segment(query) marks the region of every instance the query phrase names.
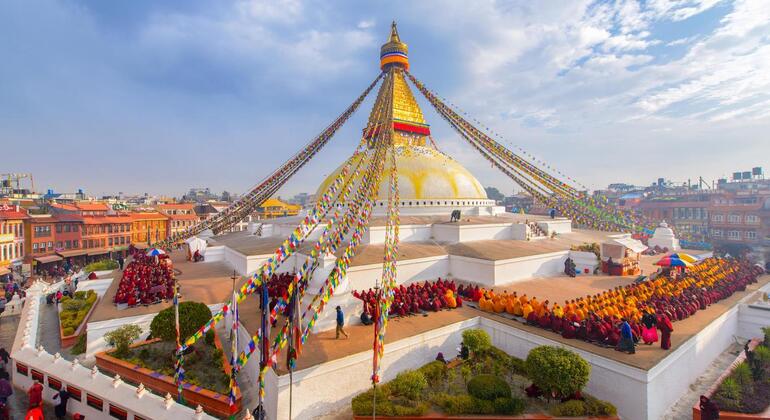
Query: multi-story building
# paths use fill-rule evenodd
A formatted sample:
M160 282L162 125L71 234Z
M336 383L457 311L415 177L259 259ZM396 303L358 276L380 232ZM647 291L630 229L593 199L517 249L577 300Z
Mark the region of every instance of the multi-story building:
M258 207L256 213L258 219L269 219L278 217L293 216L298 214L302 207L299 205L286 203L276 198L269 198Z
M182 232L196 224L199 220L194 210L195 204L191 203L170 203L158 205L158 211L167 216L168 217L169 233L172 235Z
M131 235L132 221L131 217L124 215L112 215L108 216L83 216L82 239L82 245L90 259L98 259L112 253L112 258L121 255L126 256L126 251L131 242Z
M24 233L24 223L29 217L27 212L18 206L4 204L0 204L0 276L7 275L14 268L21 266L25 254L24 249L25 236Z
M82 232L83 219L80 215L68 214L54 215L46 214L30 214L25 227L26 240L25 245L26 261L30 263L36 268L46 268L50 264L68 259L72 262L81 263L85 261L86 250L82 248Z
M770 193L761 194L754 191L727 191L714 197L711 202L710 217L710 238L716 248L723 248L728 252L738 253L743 249L750 249L758 251L766 245L766 238L770 237Z
M634 207L650 220L665 221L674 227L680 236L697 241L702 241L708 239L709 229L709 209L711 205L711 197L715 194L704 191L690 191L674 195L656 195L638 202Z
M60 203L51 203L51 213L56 214L77 214L83 216L106 216L110 213L113 213L111 207L107 204L103 202L87 201L78 201L70 204Z
M159 212L133 212L128 215L131 221L131 242L136 246L142 248L158 241L165 240L168 236L169 229L168 228L169 217Z

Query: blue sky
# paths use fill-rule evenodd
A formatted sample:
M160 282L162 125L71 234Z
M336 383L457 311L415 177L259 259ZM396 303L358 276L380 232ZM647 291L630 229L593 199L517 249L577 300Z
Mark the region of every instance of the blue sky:
M379 46L386 40L391 20L397 19L402 39L409 44L412 74L504 138L593 189L615 182L649 183L660 176L682 182L700 175L709 180L752 166L770 166L770 9L765 0L605 1L473 1L405 1L371 2L346 1L188 0L183 1L7 0L0 4L0 172L34 172L37 189L74 190L81 187L92 193L163 193L179 195L194 185L242 193L304 145L338 115L377 74ZM368 101L325 150L279 193L284 196L315 189L321 177L333 170L351 152L372 102ZM513 182L492 170L421 100L439 146L474 172L482 183L512 192Z

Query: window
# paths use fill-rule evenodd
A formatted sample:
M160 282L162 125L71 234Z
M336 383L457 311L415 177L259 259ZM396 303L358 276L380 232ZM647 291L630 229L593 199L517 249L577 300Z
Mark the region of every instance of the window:
M61 381L57 379L50 376L48 378L48 384L49 388L57 390L61 390L62 386L62 385Z
M713 214L712 217L712 221L717 222L723 222L724 220L724 215L722 214Z
M77 240L73 240L73 248L78 248L79 246L79 241Z
M65 240L65 245L66 249L70 249L72 245L72 241L71 240L67 240L66 242Z
M67 392L70 394L71 398L72 398L78 401L81 401L82 397L82 393L80 389L69 384L66 387Z
M759 224L759 217L756 215L746 215L746 220L745 220L747 224Z
M28 367L25 365L17 361L16 364L16 372L24 376L28 376Z
M53 249L53 242L51 241L48 242L48 247L49 249Z
M103 400L97 397L90 394L87 394L87 405L98 410L102 411L103 409Z
M109 413L111 417L122 420L127 420L128 415L126 410L119 407L112 405L114 404L109 404Z
M38 248L38 243L33 243L33 252L37 252Z
M62 248L63 244L61 241L58 241L56 245L57 248L60 249Z
M735 240L739 240L741 237L740 231L735 230L731 230L727 232L728 236L728 239Z
M62 233L62 225L58 224L56 226L56 232L58 233Z
M756 239L757 235L756 236L756 231L747 231L746 234L746 239L750 239L752 240Z
M66 224L65 226L64 224L64 232L71 232L71 226L70 224Z
M114 238L110 237L108 242L109 246L113 246L113 239Z
M712 237L717 238L721 238L723 235L723 231L720 229L712 229L711 234Z
M38 370L32 369L31 374L32 379L38 381L42 383L44 383L44 374Z
M741 221L741 216L738 214L730 214L728 217L728 222L731 224L739 224Z

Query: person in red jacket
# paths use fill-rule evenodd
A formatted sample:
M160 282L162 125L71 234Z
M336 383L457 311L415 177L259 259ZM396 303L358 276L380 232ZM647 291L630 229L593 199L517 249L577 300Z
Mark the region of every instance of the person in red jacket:
M35 380L35 383L31 386L27 392L28 394L28 398L29 402L28 407L31 409L42 405L42 397L43 387L41 383Z

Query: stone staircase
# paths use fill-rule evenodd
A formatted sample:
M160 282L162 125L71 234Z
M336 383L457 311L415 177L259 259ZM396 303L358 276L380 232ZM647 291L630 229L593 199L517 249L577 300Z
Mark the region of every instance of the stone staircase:
M543 239L547 238L547 233L535 222L529 222L528 224L530 232L530 239L534 240L535 239Z

